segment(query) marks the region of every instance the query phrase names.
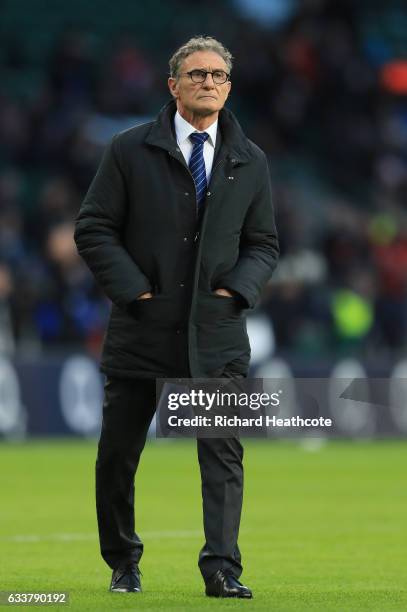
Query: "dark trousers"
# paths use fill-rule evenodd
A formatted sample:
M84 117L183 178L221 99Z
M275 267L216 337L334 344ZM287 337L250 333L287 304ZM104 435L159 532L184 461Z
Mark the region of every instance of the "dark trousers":
M106 563L113 569L126 562L139 562L143 552L143 543L135 532L134 509L134 479L149 427L155 412L155 380L127 380L108 377L105 384L102 426L96 464L96 502L101 554ZM206 541L199 554L198 566L205 580L220 568L231 569L236 577L240 577L242 571L240 551L237 544L243 496L243 448L238 438L197 439L197 447L202 486L204 532Z

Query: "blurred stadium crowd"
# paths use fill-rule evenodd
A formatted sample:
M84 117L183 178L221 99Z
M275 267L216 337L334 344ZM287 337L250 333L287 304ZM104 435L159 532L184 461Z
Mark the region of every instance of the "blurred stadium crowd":
M166 85L168 56L183 42L194 34L210 34L222 40L235 56L230 104L248 135L269 153L282 254L279 266L261 307L272 323L278 351L308 356L350 352L370 358L378 354L393 357L405 351L407 328L407 212L407 61L407 12L402 2L291 0L205 2L199 6L180 0L172 2L119 2L117 12L105 0L94 3L2 0L0 68L0 354L79 346L97 354L110 307L76 252L72 238L74 218L98 164L106 140L114 132L153 117L168 98Z

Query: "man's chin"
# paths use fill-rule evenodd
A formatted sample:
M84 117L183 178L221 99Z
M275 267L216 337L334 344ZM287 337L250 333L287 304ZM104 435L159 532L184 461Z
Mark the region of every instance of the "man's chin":
M202 104L202 106L197 106L197 108L193 111L198 115L205 117L211 115L220 111L221 109L218 105L218 104L213 103L215 104Z

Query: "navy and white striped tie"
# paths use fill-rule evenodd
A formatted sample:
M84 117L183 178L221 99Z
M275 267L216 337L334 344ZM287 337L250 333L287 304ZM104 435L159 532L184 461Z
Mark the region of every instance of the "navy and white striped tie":
M200 133L194 132L189 137L194 144L189 164L189 168L193 177L195 185L198 209L198 211L205 198L207 186L206 172L205 163L203 155L203 149L205 141L209 138L209 134L205 132Z

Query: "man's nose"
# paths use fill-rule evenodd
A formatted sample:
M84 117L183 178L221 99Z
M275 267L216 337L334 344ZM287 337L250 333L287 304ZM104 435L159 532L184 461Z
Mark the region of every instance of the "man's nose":
M211 73L207 73L205 81L203 82L203 86L207 88L214 88L215 86L214 79L213 81L213 76Z

